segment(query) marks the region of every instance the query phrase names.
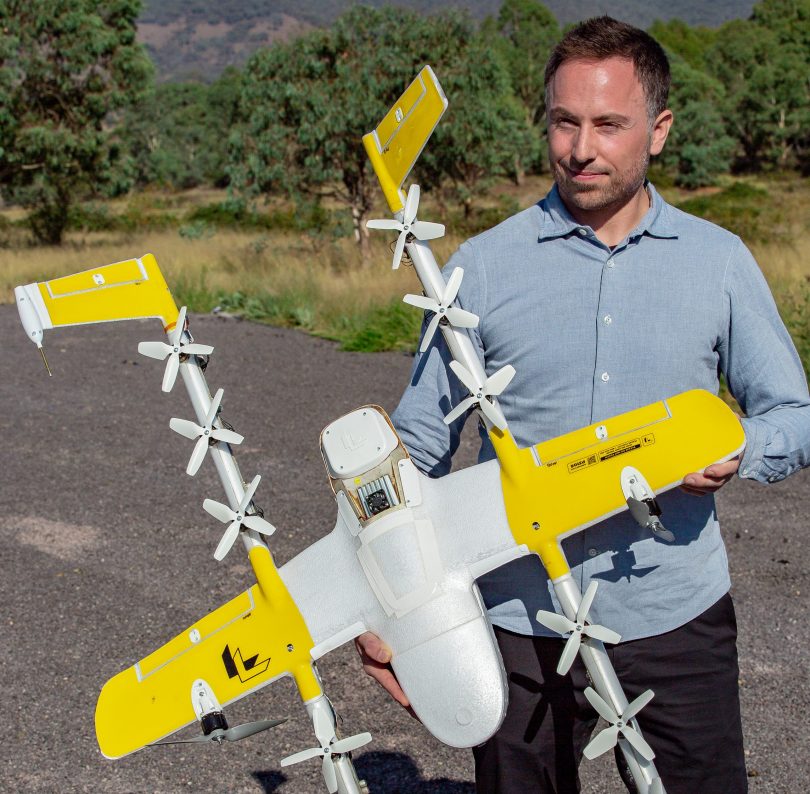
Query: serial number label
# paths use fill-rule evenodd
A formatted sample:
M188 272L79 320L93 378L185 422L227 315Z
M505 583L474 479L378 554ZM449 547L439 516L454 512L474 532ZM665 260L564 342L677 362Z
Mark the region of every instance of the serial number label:
M574 459L567 464L569 473L574 473L636 450L642 447L651 445L655 443L655 437L652 432L602 449L597 452Z

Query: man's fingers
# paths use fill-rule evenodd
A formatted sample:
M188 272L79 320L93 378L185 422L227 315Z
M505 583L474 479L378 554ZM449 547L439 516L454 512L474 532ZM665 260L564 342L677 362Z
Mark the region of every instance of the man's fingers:
M709 466L701 473L696 472L688 474L684 479L681 489L687 493L698 496L716 492L732 478L739 468L740 461L739 456L726 462Z
M680 490L690 495L695 496L703 496L708 495L709 491L705 489L693 488L686 485L681 485Z
M726 481L732 477L736 473L739 468L740 462L739 455L731 460L718 464L714 464L706 468L704 472L704 476L711 479L722 479Z
M356 646L362 658L368 657L368 659L384 664L390 663L391 657L391 650L378 636L370 632L366 632L355 639Z
M363 670L376 681L398 703L404 707L408 707L410 704L408 699L404 692L401 688L390 666L381 664L373 661L363 663Z
M367 632L356 638L355 645L360 655L364 671L382 686L395 701L410 711L414 717L415 715L410 707L410 702L399 684L390 666L391 650L379 637L372 633Z

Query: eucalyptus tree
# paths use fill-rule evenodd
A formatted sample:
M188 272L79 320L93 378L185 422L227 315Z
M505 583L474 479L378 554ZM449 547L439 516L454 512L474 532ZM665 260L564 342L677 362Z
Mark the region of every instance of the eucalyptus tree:
M545 107L544 74L546 61L561 35L559 24L550 10L537 0L504 0L495 19L486 19L481 33L492 42L501 56L509 74L513 91L524 111L526 123L537 131L537 143L533 150L520 152L514 162L514 177L517 183L521 182L524 169L541 165L542 147L539 140L544 133L545 121Z
M511 149L505 160L511 161L515 147L526 143L511 132L516 106L505 70L496 56L482 45L469 18L454 11L426 17L401 9L356 7L340 17L332 29L314 31L290 43L277 45L253 55L245 68L241 98L241 122L232 138L230 170L235 190L247 200L283 190L293 197L336 201L350 211L353 231L364 261L368 261L368 234L364 225L372 206L379 201L379 189L360 139L374 128L423 65L432 64L451 100L450 110L429 148L432 153L443 145L453 146L454 162L434 159L434 183L447 179L473 188L483 169L501 165L489 150Z
M151 79L151 65L142 47L136 41L136 21L140 8L140 0L0 0L0 189L4 198L30 210L29 219L35 238L48 243L60 243L73 201L113 183L121 150L116 135L116 111L136 100Z
M708 59L709 69L724 86L727 96L726 117L729 130L739 141L742 151L738 166L749 171L767 167L786 168L806 157L810 143L810 18L810 0L766 0L756 5L750 21L735 20L721 27Z

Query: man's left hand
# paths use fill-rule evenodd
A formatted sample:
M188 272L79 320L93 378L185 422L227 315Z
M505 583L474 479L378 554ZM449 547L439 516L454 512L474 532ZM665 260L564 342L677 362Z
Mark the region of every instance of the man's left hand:
M701 496L718 491L725 484L737 473L740 463L740 455L724 463L714 464L706 468L702 474L697 472L689 474L685 477L681 489L689 494Z

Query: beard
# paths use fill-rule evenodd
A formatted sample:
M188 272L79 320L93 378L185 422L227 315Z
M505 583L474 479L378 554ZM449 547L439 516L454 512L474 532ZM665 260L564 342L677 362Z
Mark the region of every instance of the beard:
M638 192L644 183L651 156L647 152L644 158L636 163L634 168L620 173L614 170L603 172L607 179L602 179L596 184L578 182L572 179L566 167L570 163L552 162L551 164L556 184L563 200L568 206L585 211L599 211L611 208L618 208L629 202Z

